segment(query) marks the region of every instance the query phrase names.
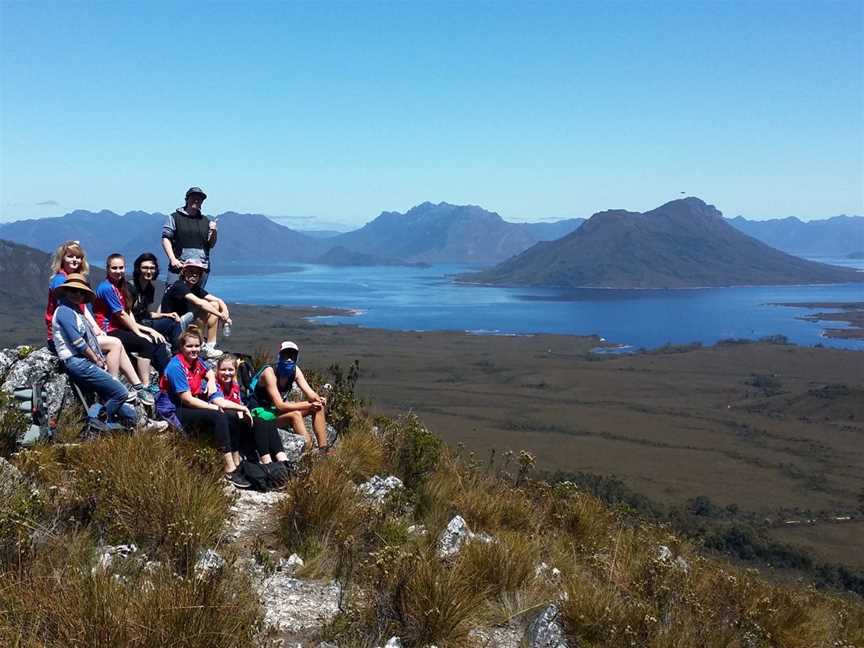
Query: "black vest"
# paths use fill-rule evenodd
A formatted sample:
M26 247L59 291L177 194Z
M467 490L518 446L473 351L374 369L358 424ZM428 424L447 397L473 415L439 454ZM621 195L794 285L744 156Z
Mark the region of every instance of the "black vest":
M175 230L172 245L175 255L179 258L184 249L203 249L208 257L210 246L208 242L209 232L209 221L203 214L199 217L193 217L175 210L174 214Z

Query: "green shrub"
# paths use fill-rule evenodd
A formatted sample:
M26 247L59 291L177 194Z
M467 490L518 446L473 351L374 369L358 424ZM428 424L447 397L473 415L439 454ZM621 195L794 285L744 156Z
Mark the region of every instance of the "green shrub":
M437 466L443 450L443 442L423 426L417 415L409 414L394 420L384 420L384 443L390 468L403 482L408 489L415 489Z

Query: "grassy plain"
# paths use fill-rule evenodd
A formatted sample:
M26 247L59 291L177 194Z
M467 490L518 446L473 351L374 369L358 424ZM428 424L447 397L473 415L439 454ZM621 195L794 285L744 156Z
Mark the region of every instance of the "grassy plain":
M520 337L475 336L457 332L410 333L315 324L303 318L328 311L271 307L233 306L235 336L221 345L232 350L273 349L280 340L293 339L301 346L301 365L324 368L334 362L346 367L356 359L362 368L358 389L384 414L414 411L433 432L452 445L462 443L482 459L495 451L529 449L541 470L615 475L633 490L665 504L679 504L702 494L721 506L733 505L773 524L772 536L814 548L817 558L863 566L859 522L829 522L832 517L861 514L864 477L864 363L860 352L769 344L735 344L685 350L671 349L633 356L595 358L588 353L598 339L548 335ZM0 344L41 342L41 331L16 323L0 330ZM797 526L784 525L790 519L817 521Z

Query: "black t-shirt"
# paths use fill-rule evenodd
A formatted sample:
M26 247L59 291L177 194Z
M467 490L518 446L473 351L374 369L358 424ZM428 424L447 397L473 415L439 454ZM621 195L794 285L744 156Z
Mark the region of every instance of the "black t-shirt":
M155 290L151 285L142 290L138 290L134 282L128 282L129 291L132 298L130 309L137 322L140 322L145 319L150 319L151 305L153 303Z
M171 285L165 293L161 303L161 311L164 313L175 313L180 316L184 315L191 310L191 302L185 298L187 295L191 294L199 298L204 298L209 294L201 285L196 285L191 289L185 281L181 280Z

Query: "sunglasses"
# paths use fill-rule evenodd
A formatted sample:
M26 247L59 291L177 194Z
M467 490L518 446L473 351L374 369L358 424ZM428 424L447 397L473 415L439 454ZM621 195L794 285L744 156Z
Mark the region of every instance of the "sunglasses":
M83 289L75 288L66 288L65 291L69 294L85 295L89 294L89 292Z

